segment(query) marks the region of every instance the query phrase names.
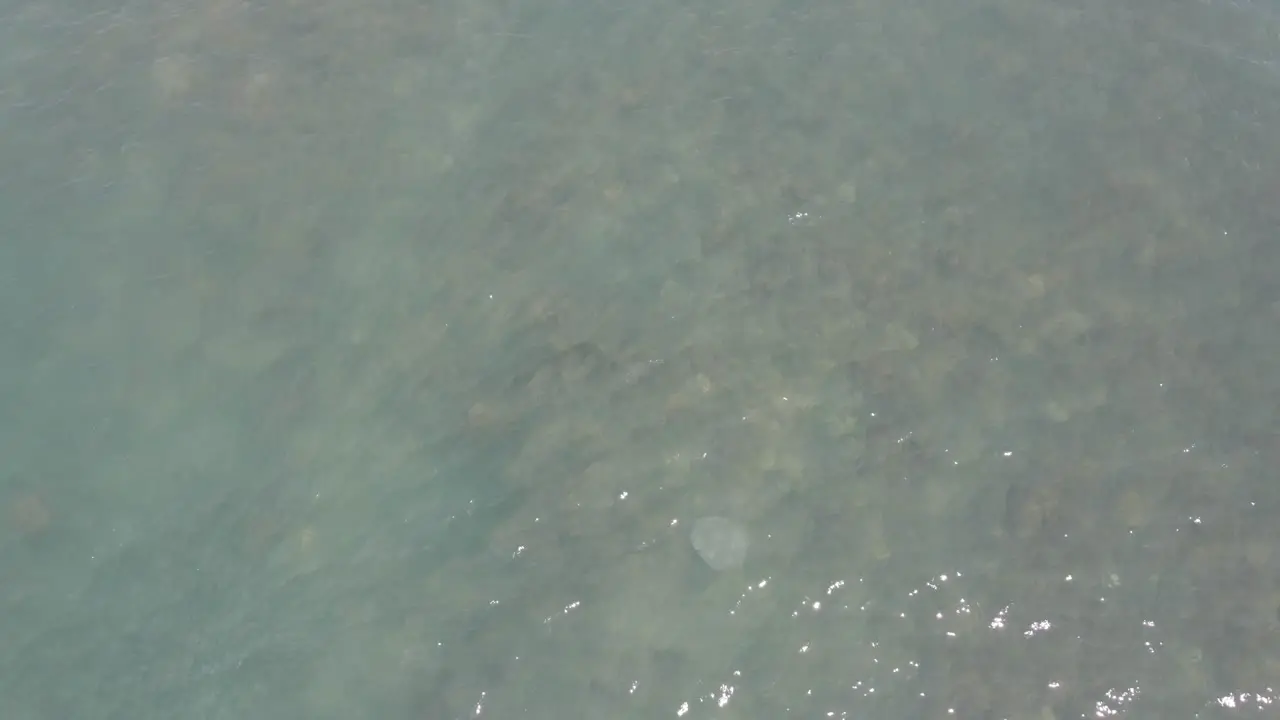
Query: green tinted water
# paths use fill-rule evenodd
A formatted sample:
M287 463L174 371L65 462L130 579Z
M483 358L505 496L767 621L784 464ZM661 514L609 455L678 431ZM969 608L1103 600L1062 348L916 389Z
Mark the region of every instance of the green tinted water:
M698 4L403 2L260 4L216 0L77 8L27 1L0 11L0 113L0 690L7 718L979 718L1252 717L1275 700L1280 579L1275 518L1280 174L1279 12L1261 2L709 2ZM728 527L746 532L746 558L707 565L708 543L737 541ZM725 517L724 534L690 541L696 520Z

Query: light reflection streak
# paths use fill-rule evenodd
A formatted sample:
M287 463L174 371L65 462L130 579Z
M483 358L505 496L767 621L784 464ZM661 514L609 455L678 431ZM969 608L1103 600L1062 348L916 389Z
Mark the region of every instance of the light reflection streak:
M865 712L883 712L882 703L920 702L933 713L926 717L962 717L978 708L965 705L973 699L951 676L944 659L915 655L902 639L921 633L942 639L962 654L985 645L978 637L992 632L1005 636L996 642L1025 642L1024 638L1058 637L1057 642L1082 639L1073 621L1054 616L1026 616L1045 609L1033 598L993 605L995 612L982 606L992 600L972 597L968 585L958 585L964 572L948 572L930 576L913 589L898 593L871 592L873 580L858 576L821 581L811 595L801 594L790 607L779 608L792 622L819 623L804 626L792 647L794 662L819 663L813 668L846 669L838 697L822 697L834 689L817 686L793 688L819 717L862 717ZM1070 717L1101 718L1132 714L1135 705L1142 705L1142 687L1135 676L1112 678L1113 687L1093 685L1094 679L1064 672L1050 660L1050 665L1026 668L1032 692L1044 693L1038 701L1045 709L1077 697L1082 703ZM750 705L751 684L744 684L735 672L733 681L704 684L702 692L679 706L678 716L715 711L728 705L742 689ZM1216 709L1272 709L1280 702L1270 688L1263 692L1225 695L1205 704ZM1153 619L1136 618L1137 628L1143 636L1135 645L1144 656L1167 651ZM768 577L746 586L732 611L736 612L744 603L773 582ZM1114 574L1096 577L1098 587L1119 585ZM1072 575L1056 576L1065 588L1084 582ZM901 619L904 624L882 622L886 619ZM1044 658L1062 657L1051 650ZM841 626L845 618L855 624ZM1096 602L1098 595L1086 594Z
M1273 687L1268 687L1260 692L1242 692L1225 695L1216 699L1213 704L1221 708L1231 710L1255 710L1260 711L1273 708L1280 703L1280 694Z

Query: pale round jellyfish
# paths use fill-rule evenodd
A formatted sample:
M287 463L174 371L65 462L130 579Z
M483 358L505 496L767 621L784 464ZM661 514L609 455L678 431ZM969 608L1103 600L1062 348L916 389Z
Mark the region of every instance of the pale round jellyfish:
M691 541L698 554L713 570L720 571L740 567L744 562L748 544L746 529L739 523L724 517L712 516L699 518L694 524L691 533Z

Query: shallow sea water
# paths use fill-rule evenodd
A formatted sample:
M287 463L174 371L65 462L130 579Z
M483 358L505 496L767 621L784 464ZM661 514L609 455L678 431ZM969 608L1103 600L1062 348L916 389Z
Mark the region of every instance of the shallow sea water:
M1280 674L1279 358L1280 103L1275 70L1280 11L1262 0L890 0L617 4L589 0L276 3L154 0L89 7L18 0L0 11L0 687L5 719L562 718L1257 718L1274 711Z

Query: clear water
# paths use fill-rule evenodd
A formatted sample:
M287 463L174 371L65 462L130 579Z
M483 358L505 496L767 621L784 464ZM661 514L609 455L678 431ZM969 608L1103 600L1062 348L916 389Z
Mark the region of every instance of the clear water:
M117 0L93 6L12 0L0 8L0 682L4 719L571 718L1254 718L1274 712L1280 668L1280 425L1280 9L1259 0L934 0L618 2ZM726 516L750 536L743 566L713 571L690 542L695 519Z

